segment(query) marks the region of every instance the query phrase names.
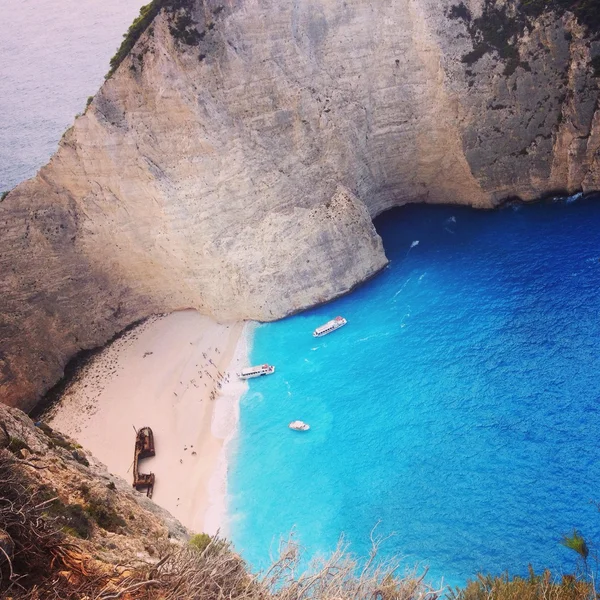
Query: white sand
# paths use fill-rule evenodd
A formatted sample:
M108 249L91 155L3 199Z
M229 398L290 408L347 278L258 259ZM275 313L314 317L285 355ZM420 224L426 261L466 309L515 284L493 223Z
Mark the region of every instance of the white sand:
M50 426L71 436L107 466L111 472L131 482L135 429L150 425L154 433L156 456L140 461L140 473L154 472L156 477L153 500L168 510L192 530L213 533L225 523L226 499L227 442L236 432L239 399L247 387L237 379L234 372L246 365L247 346L242 323L222 325L194 311L188 310L150 319L106 348L82 371L78 380L69 387L51 417Z

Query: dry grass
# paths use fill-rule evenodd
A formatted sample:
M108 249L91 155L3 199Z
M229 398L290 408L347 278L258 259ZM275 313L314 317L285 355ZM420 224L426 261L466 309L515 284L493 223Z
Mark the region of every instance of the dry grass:
M32 465L0 449L0 597L13 600L382 600L435 600L445 597L446 589L432 589L417 573L401 573L398 561L380 561L378 551L382 540L372 537L372 552L366 560L357 561L342 543L330 557L317 559L305 570L300 548L292 540L282 545L279 556L265 574L251 574L246 565L225 540L215 537L197 547L172 547L170 553L154 564L139 562L134 565L110 565L91 557L61 531L61 520L48 510L54 501L30 475ZM547 572L539 576L531 573L529 578L480 577L465 588L449 593L454 600L591 600L597 598L593 584L577 578L566 578L556 583Z
M530 568L530 574L528 578L501 576L502 577L479 576L477 580L469 582L465 589L456 591L451 594L451 600L595 600L597 596L593 583L567 575L560 580L555 580L549 571L536 576Z
M57 532L53 524L43 517L44 508L51 502L32 487L24 466L24 461L18 461L8 450L0 450L0 529L6 542L0 547L0 591L10 592L37 585L60 559L60 555L66 555L69 551L68 546Z

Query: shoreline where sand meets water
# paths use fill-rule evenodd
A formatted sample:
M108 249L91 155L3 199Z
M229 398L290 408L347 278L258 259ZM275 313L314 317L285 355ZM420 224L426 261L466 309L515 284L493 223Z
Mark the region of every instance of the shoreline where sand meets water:
M191 530L212 533L226 528L227 458L231 441L236 435L240 399L247 389L245 382L238 380L235 373L246 365L252 325L240 323L219 324L191 309L149 319L108 346L84 366L46 417L52 427L72 437L105 464L111 472L131 482L135 430L147 425L153 429L157 455L141 462L142 472L153 472L156 477L153 500L168 510Z

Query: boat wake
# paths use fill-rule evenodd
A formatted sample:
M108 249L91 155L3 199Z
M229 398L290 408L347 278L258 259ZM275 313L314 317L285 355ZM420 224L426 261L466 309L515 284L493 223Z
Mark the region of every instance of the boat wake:
M410 276L404 283L401 287L394 295L392 299L393 300L395 301L396 297L405 289L406 285L410 282L411 278Z
M419 245L419 240L414 240L411 244L409 248L406 253L405 258L407 257L411 250L415 247Z

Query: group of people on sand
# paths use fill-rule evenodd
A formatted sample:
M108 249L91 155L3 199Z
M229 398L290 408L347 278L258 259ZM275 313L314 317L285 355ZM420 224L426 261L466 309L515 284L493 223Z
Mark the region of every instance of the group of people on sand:
M209 395L210 400L215 400L219 391L225 383L229 382L229 374L226 372L221 372L212 359L208 356L207 352L203 352L202 355L206 362L202 365L196 364L196 367L199 367L198 375L201 380L206 374L206 377L211 379L214 383ZM210 366L214 367L216 372L216 376L209 371ZM190 381L195 387L199 387L197 384L195 378ZM215 346L215 354L221 354L220 350ZM204 386L209 388L209 384L205 381ZM183 465L183 458L178 461ZM191 454L196 455L196 451L192 451ZM208 352L210 352L212 348L208 348ZM187 450L186 446L183 450Z
M210 386L210 382L204 381L204 387L210 387L212 388L209 395L210 400L215 400L218 394L218 390L222 388L223 384L229 382L229 374L225 372L221 372L217 366L208 355L206 351L201 354L206 361L206 363L200 366L196 363L196 367L199 367L198 376L201 380L205 374L207 379L211 379L214 385ZM190 384L197 388L201 387L195 378L191 378ZM211 365L216 371L216 378L209 370ZM216 355L221 353L219 349L215 348ZM178 396L177 392L173 392L175 396ZM212 348L208 348L209 353ZM179 383L183 385L182 381Z
M203 358L207 360L204 371L199 371L200 378L203 378L203 373L215 383L216 389L213 387L209 395L210 400L215 400L218 394L218 390L222 388L223 384L229 382L229 374L225 372L221 372L210 357L208 356L206 352L202 352ZM213 376L208 369L209 365L213 367L216 371L216 377ZM216 346L215 353L220 355L220 351ZM203 386L208 387L206 381ZM212 350L208 347L208 351Z

